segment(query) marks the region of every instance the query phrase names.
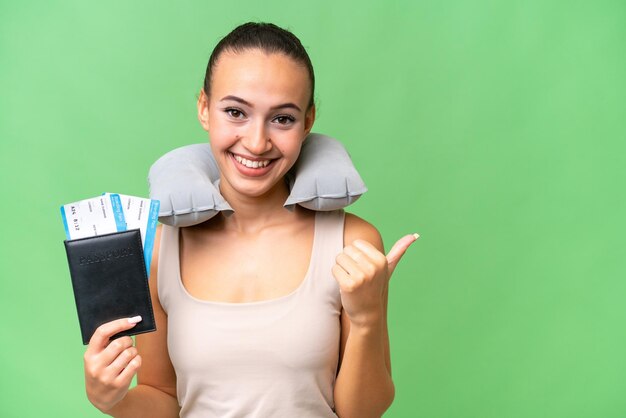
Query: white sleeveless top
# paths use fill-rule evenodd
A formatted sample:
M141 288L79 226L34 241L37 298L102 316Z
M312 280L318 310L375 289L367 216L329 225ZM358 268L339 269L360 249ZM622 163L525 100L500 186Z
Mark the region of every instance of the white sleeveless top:
M340 323L341 303L338 285L331 272L336 257L343 249L344 211L316 212L313 247L308 271L299 287L290 294L275 299L245 303L212 302L200 300L190 295L183 286L180 275L179 254L179 228L164 225L162 229L158 268L158 293L160 302L168 316L168 347L171 360L176 372L178 401L181 407L181 417L189 418L282 417L335 417L333 391L337 370L340 345Z

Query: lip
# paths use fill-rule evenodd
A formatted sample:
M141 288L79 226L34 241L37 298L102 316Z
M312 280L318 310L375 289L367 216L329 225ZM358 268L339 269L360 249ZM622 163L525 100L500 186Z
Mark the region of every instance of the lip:
M277 159L270 159L269 163L266 167L258 168L250 168L243 165L236 161L233 153L229 152L228 154L233 164L238 171L238 172L247 177L260 177L265 175L272 170L274 163ZM251 161L262 161L268 159L258 158L251 158L238 154L236 154Z

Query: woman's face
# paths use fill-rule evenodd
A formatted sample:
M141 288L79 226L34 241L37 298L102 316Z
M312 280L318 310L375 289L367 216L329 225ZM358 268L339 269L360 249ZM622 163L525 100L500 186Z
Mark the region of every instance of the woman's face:
M262 196L277 187L284 187L283 177L297 160L304 139L311 129L314 120L315 108L307 109L310 92L310 82L306 68L285 55L276 53L268 54L260 50L254 49L237 53L226 51L221 54L212 72L210 98L202 92L198 104L199 119L202 125L209 133L212 150L222 174L220 187L225 195L236 193L253 197Z

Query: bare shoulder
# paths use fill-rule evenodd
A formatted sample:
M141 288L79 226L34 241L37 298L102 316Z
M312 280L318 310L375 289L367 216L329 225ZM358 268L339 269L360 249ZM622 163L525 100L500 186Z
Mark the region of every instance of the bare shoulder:
M356 240L363 240L369 242L382 252L384 252L384 248L382 238L378 230L372 224L361 218L353 214L347 212L345 213L344 236L344 242L346 246L352 243Z

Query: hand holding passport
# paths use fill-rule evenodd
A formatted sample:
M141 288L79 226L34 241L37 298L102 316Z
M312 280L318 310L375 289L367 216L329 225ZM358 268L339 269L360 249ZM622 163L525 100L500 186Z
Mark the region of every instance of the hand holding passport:
M67 238L65 245L82 337L83 344L87 344L96 329L101 325L116 319L141 316L141 322L131 329L115 334L112 338L152 331L156 330L148 284L148 278L158 214L159 202L152 200L129 196L108 193L97 197L68 204L60 207Z

